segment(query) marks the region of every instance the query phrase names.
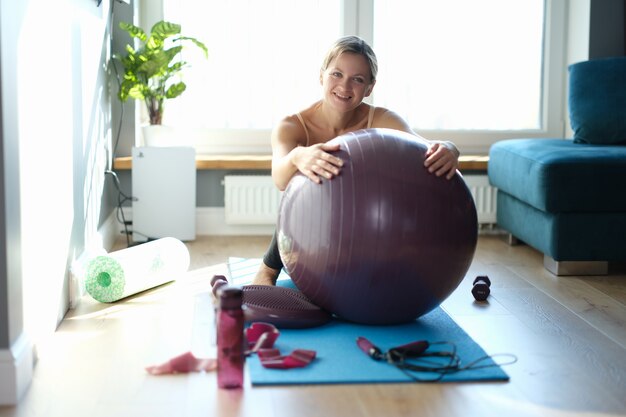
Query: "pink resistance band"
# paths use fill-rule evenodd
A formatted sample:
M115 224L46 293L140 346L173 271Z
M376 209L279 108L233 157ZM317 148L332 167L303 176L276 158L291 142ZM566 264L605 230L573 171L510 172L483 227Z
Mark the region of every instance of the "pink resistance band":
M274 344L280 333L274 325L268 323L256 322L246 329L246 338L250 349L247 354L257 353L263 367L277 369L287 369L305 367L314 360L316 356L316 352L312 350L298 349L285 356L281 355L279 349L273 348Z
M245 331L248 347L246 356L256 353L265 368L280 369L287 369L305 367L315 359L317 353L313 350L297 349L284 357L274 345L280 333L274 325L261 322L254 322ZM210 372L217 369L217 360L213 358L196 358L191 352L187 352L158 365L146 366L146 371L153 375L196 372Z

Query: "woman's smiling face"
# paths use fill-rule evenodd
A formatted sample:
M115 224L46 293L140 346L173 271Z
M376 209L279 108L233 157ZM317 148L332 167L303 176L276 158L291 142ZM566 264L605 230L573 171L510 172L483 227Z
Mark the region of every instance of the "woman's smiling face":
M325 101L340 111L347 111L352 110L358 106L364 98L371 94L374 84L371 80L370 68L365 57L359 54L346 52L339 55L329 64L327 68L321 75L321 82L323 87L324 97Z

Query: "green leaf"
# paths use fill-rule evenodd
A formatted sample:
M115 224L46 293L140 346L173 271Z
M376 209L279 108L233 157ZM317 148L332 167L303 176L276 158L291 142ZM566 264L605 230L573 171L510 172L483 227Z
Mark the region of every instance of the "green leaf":
M127 101L130 96L129 94L130 90L134 88L134 87L139 84L134 80L129 79L125 79L120 85L120 89L118 93L118 98L123 102Z
M181 37L178 39L183 40L187 40L192 42L193 43L203 51L206 58L207 57L208 59L208 49L205 44L201 42L194 38L190 37Z
M125 47L126 50L130 56L134 55L136 52L132 46L127 44Z
M143 86L139 84L135 84L128 92L128 96L133 98L136 99L142 100L145 98Z
M127 32L131 37L140 39L142 42L146 42L147 36L144 30L139 27L136 26L126 22L120 22L119 27Z
M171 99L176 97L183 93L184 92L186 88L186 84L183 82L179 82L175 84L172 84L167 90L164 96L168 99Z
M164 21L160 21L153 25L151 32L151 37L157 38L161 41L170 37L176 35L180 34L181 30L181 25L168 22Z
M157 37L153 36L151 36L146 43L146 49L151 50L159 50L163 48L164 44L163 40Z
M187 64L185 61L180 61L175 63L168 68L168 71L173 74L177 73L183 69Z
M162 51L157 52L159 53L155 53L150 56L150 59L144 61L137 69L139 71L145 73L146 77L150 78L154 76L160 76L164 75L167 71L167 67L171 59L168 55Z
M175 46L166 50L163 50L163 53L167 55L169 59L170 62L172 60L182 51L183 47L179 45L180 46Z

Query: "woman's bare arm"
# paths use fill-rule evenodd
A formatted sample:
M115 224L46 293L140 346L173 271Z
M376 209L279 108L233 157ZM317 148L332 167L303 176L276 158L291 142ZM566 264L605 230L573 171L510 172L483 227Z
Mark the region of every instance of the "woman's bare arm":
M273 152L272 167L272 176L275 184L281 191L285 189L292 176L299 171L316 183L320 183L322 178L330 179L339 174L343 161L329 153L339 150L339 144L331 145L322 143L309 146L305 146L300 139L303 133L299 123L291 116L281 121L272 133L271 139Z

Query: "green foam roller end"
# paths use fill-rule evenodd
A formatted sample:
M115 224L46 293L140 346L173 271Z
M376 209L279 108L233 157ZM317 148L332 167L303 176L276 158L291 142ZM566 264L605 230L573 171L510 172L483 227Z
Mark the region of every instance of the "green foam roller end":
M125 281L124 271L122 267L116 260L106 256L98 256L90 261L87 267L86 276L86 290L95 300L106 303L114 302L122 298L124 293Z

